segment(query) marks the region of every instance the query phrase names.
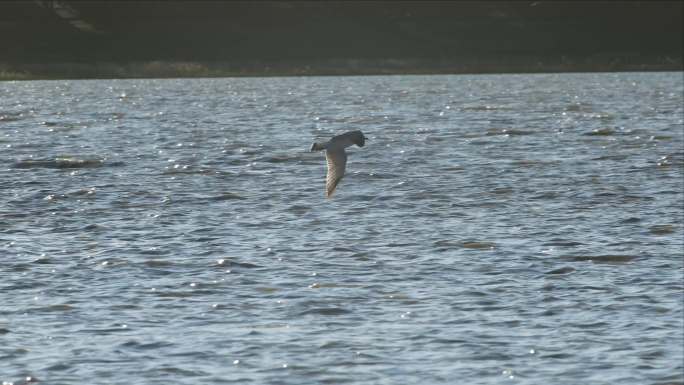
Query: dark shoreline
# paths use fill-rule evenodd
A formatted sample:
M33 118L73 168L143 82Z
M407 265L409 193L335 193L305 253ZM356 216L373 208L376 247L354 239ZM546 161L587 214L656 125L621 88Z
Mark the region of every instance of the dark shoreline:
M4 47L0 60L0 80L128 78L365 75L398 74L465 74L498 73L682 71L682 1L428 1L198 1L116 1L35 0L0 2L0 46Z
M14 64L0 64L0 81L23 80L102 79L151 78L261 77L276 76L335 76L425 74L484 74L509 73L609 72L676 71L684 71L682 58L659 57L646 60L629 60L629 58L615 56L608 58L586 58L557 60L545 58L519 58L452 60L392 59L377 60L361 59L348 59L317 61L296 61L275 63L262 61L256 61L232 63L224 62L164 61L142 61L125 63L103 62L92 63L68 62L45 64L30 63Z

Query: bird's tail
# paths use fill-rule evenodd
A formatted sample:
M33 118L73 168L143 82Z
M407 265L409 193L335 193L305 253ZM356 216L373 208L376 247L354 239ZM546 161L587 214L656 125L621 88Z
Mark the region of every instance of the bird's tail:
M326 148L326 144L328 143L320 143L314 142L311 147L310 150L311 152L324 150Z

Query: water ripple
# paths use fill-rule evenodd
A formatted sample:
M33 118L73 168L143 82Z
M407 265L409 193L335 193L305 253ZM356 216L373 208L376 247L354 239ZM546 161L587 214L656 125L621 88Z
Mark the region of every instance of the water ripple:
M154 79L8 82L0 84L0 193L0 274L0 382L66 384L78 379L90 383L271 383L286 384L355 383L450 384L457 378L464 383L619 383L627 385L683 383L683 247L684 83L680 73L633 73L193 79ZM325 199L325 155L307 152L311 142L350 129L361 129L370 139L364 148L350 147L346 173L333 199Z

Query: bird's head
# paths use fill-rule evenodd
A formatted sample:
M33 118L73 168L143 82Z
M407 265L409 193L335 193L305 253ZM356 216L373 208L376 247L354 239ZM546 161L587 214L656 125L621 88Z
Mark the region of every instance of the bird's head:
M357 146L362 147L365 145L365 141L369 139L360 131L356 131L354 136L355 136L353 141Z

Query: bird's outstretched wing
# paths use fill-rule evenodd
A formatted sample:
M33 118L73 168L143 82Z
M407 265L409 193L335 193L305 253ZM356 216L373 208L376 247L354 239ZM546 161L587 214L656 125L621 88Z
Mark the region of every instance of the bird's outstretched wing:
M346 166L347 156L343 148L331 149L326 150L327 168L328 166L326 181L326 197L332 196L333 192L344 175Z

